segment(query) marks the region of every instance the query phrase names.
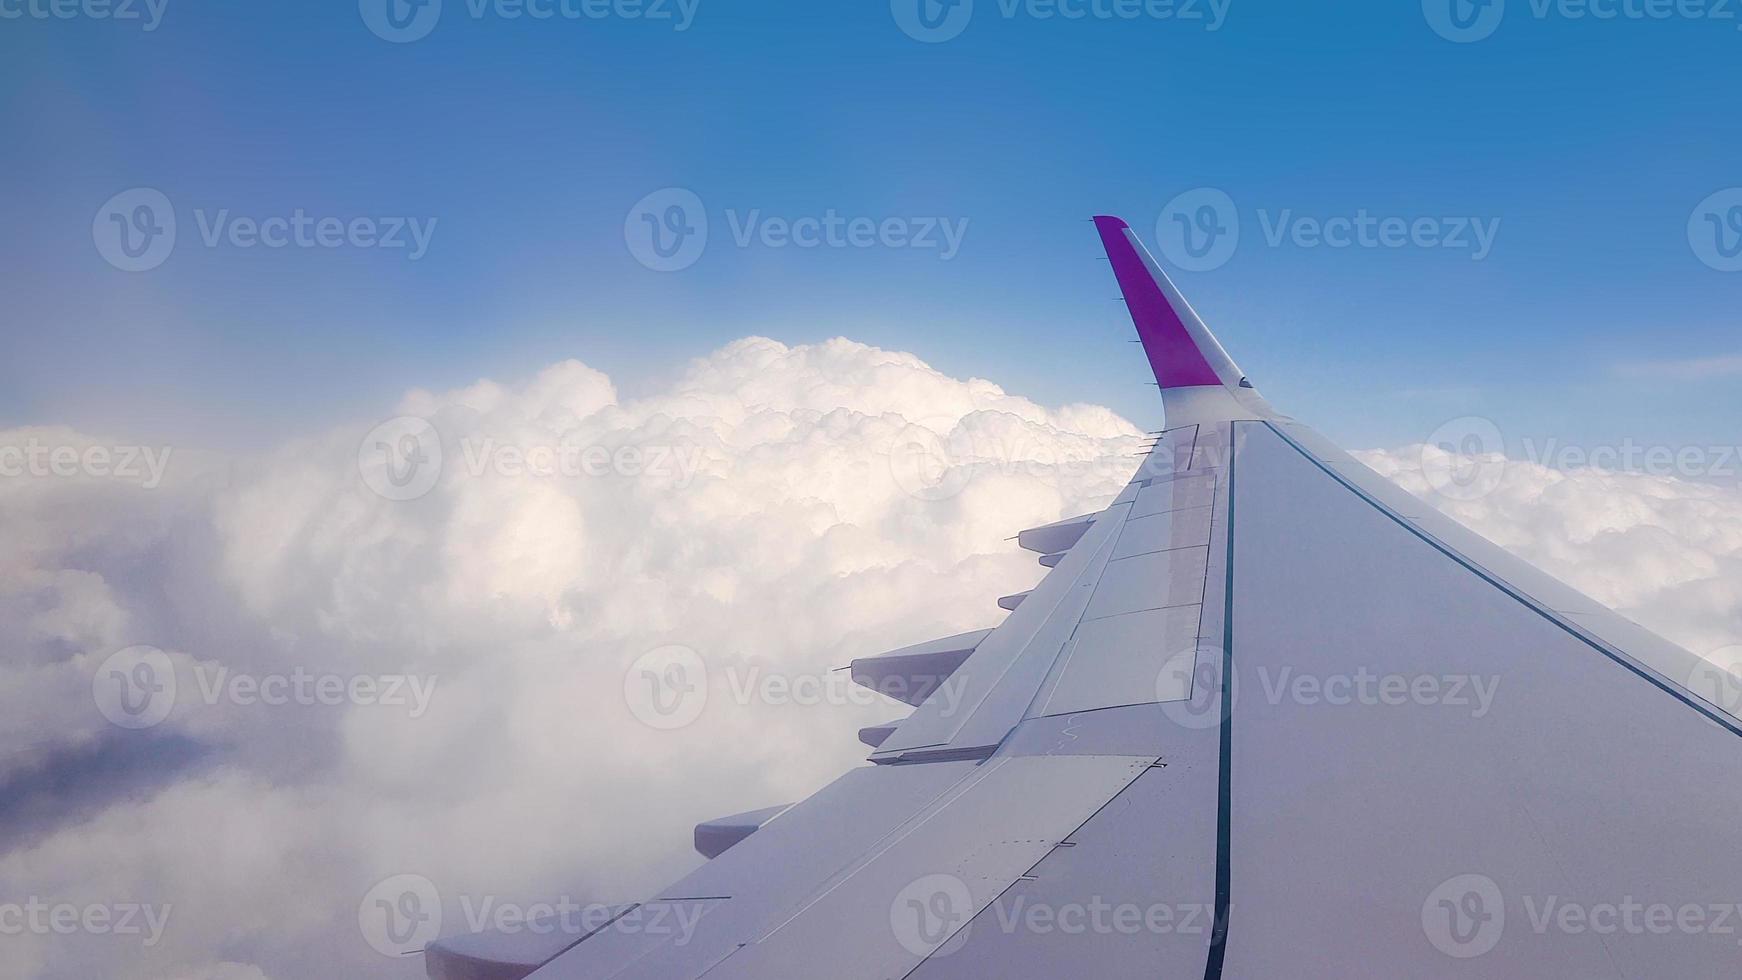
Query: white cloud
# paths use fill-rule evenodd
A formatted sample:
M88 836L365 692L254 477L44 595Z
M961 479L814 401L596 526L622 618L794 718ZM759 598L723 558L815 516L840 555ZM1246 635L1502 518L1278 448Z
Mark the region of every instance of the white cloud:
M575 361L553 366L528 382L409 394L390 414L428 417L441 437L442 471L427 494L401 502L373 493L358 470L359 442L381 419L314 435L226 468L195 460L154 489L100 478L0 480L0 612L10 627L0 659L0 736L10 762L0 780L104 751L116 735L91 702L91 671L113 650L143 642L169 650L177 675L177 706L161 730L204 745L112 795L35 826L0 856L0 894L173 906L164 941L148 951L115 937L11 937L0 978L97 976L240 980L323 975L419 976L418 959L384 960L360 934L357 905L376 882L410 872L436 883L455 931L461 900L633 900L690 867L689 828L703 818L801 798L864 757L855 729L901 715L901 705L736 703L733 685L772 673L839 683L851 658L999 621L994 598L1032 586L1042 571L1007 539L1019 529L1103 506L1129 479L1142 432L1100 406L1042 407L985 381L948 378L912 356L839 340L799 348L750 337L694 362L666 390L624 401L607 377ZM1458 518L1700 649L1742 633L1742 497L1700 485L1518 467L1488 499L1449 506ZM204 704L216 668L250 677L414 675L437 684L426 714L387 704ZM693 725L665 732L642 723L625 699L625 672L643 653L668 643L693 648L711 669L708 704ZM604 452L604 472L529 474L511 464L566 450ZM1369 454L1368 459L1420 490L1419 453ZM58 429L0 433L0 446L42 437L82 445L100 441Z
M1142 432L1100 407L1044 408L984 381L947 378L911 356L839 341L799 348L751 337L695 362L667 391L624 402L604 375L571 361L518 386L483 382L449 393L412 392L395 411L430 418L441 436L443 469L429 494L400 502L371 493L358 471L358 444L374 419L237 462L226 485L78 488L38 481L14 495L27 543L0 599L32 626L5 659L7 704L30 709L0 729L51 754L108 731L90 701L90 671L114 649L142 642L168 649L177 667L177 705L166 726L214 747L211 757L0 855L0 890L174 904L169 932L156 949L26 936L16 976L311 975L417 975L418 964L382 960L359 936L357 903L376 881L409 871L432 879L454 909L462 899L631 899L685 869L689 828L700 819L802 797L865 756L855 729L900 714L901 705L736 703L732 686L771 672L843 685L836 668L856 656L999 620L994 597L1030 586L1042 571L1005 539L1023 527L1102 506L1127 480ZM422 718L387 706L203 704L217 667L236 675L409 674L436 680L435 697ZM649 648L673 643L696 649L713 673L708 706L693 726L667 733L643 725L624 701L625 668ZM565 447L606 450L606 471L528 475L498 462ZM174 596L150 580L171 565Z

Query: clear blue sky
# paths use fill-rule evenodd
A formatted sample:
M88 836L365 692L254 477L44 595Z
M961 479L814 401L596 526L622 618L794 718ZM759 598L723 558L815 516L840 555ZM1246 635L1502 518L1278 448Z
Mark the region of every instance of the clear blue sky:
M1045 402L1102 401L1144 423L1160 415L1087 216L1116 212L1151 242L1165 204L1192 188L1218 188L1238 204L1242 244L1219 269L1179 273L1179 283L1272 401L1354 447L1417 441L1451 416L1486 413L1514 432L1581 440L1736 441L1742 371L1638 371L1637 364L1742 355L1742 275L1704 264L1688 241L1696 204L1742 182L1738 20L1581 19L1514 0L1491 38L1459 44L1437 35L1417 0L1233 0L1218 31L1182 19L1044 18L1045 5L981 0L958 38L925 44L903 32L888 0L701 0L688 30L643 18L517 20L450 0L426 38L393 44L372 33L356 2L168 0L159 24L29 16L50 0L0 0L0 65L0 214L0 424L63 422L114 434L174 432L228 446L385 412L402 389L517 376L571 355L610 372L631 395L675 373L684 360L751 332L799 343L837 335L916 352L950 374L985 376ZM237 216L437 218L427 254L413 263L404 250L205 247L194 211ZM967 220L961 249L737 247L729 220L760 215ZM1264 224L1290 216L1499 219L1491 255L1441 248L1271 247ZM625 217L644 194L675 185L703 200L712 230L701 260L678 273L648 270L625 244ZM175 252L148 273L116 270L93 244L93 217L112 195L141 186L163 192L179 220Z

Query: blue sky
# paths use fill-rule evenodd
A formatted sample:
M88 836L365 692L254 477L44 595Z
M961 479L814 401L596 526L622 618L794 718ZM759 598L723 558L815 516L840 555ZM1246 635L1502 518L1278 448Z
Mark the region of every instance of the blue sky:
M522 376L567 356L607 370L629 395L661 383L691 358L751 332L799 343L838 335L918 353L949 374L986 377L1044 402L1098 401L1148 424L1161 415L1087 216L1119 213L1150 243L1170 201L1202 187L1226 193L1241 223L1240 247L1220 266L1176 278L1270 400L1354 448L1419 441L1450 417L1485 414L1512 435L1589 442L1734 443L1742 369L1677 365L1741 355L1742 273L1714 269L1689 242L1703 200L1742 183L1742 127L1734 111L1741 17L1600 18L1538 0L1508 0L1493 35L1463 44L1440 36L1414 0L1313 4L1232 0L1214 31L1209 1L1133 16L1047 17L1048 0L978 0L958 37L926 44L901 29L897 1L699 0L686 30L623 0L609 17L512 18L496 0L448 0L427 37L395 44L373 33L357 3L163 1L159 23L38 15L50 0L0 0L0 59L4 236L0 238L0 425L63 422L118 436L163 433L230 447L387 412L401 390ZM314 218L435 220L426 249L256 247L205 243L201 225L297 213ZM832 214L924 231L926 218L966 228L956 255L935 248L739 246L733 225ZM178 220L175 250L148 272L121 272L95 245L94 217L113 196L138 187L162 192ZM680 272L650 270L626 242L625 219L644 196L670 186L694 192L711 226L705 251ZM1469 218L1495 229L1492 248L1303 246L1298 222L1364 214L1453 230Z

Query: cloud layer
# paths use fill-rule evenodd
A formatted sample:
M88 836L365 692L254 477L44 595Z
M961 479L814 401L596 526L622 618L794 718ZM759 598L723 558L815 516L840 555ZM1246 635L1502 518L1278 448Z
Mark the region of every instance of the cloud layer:
M176 449L160 483L78 470L0 479L0 801L0 901L169 910L160 939L45 929L0 937L0 978L175 977L223 980L422 975L418 958L388 958L359 909L378 882L406 874L427 881L441 899L444 932L460 931L488 903L631 901L694 865L688 834L698 820L801 798L865 756L854 731L903 712L847 685L841 667L854 657L999 621L994 598L1032 586L1042 571L1007 538L1022 528L1102 507L1128 480L1143 433L1102 407L1042 407L985 381L947 378L915 357L840 340L799 348L748 337L693 363L668 389L626 401L605 375L571 360L522 383L408 394L393 415L306 437L255 458L219 460ZM1435 501L1482 532L1703 653L1742 638L1742 495L1693 482L1592 472L1562 473L1519 462L1479 501ZM638 694L640 671L669 668L674 647L705 665L704 696L665 714ZM174 691L162 722L133 730L118 695L140 666L159 649ZM1363 457L1410 489L1429 494L1419 446ZM106 446L87 434L47 428L0 433L0 446Z
M429 420L419 485L383 483L370 440L398 449L405 423L321 432L262 456L184 474L175 457L161 487L80 474L8 480L0 606L10 623L0 721L11 785L33 801L12 819L26 840L0 858L0 892L72 904L171 905L170 923L158 945L91 935L7 937L0 977L420 975L418 961L384 959L358 925L358 904L379 880L410 873L435 884L452 931L485 902L630 900L689 867L688 832L697 820L800 798L865 756L856 728L899 715L834 670L856 656L998 622L995 597L1031 586L1042 571L1004 539L1023 527L1102 506L1126 481L1142 432L1100 407L1044 408L983 381L946 378L914 357L839 340L801 348L750 337L697 361L666 391L624 402L607 377L575 361L554 365L526 383L409 394L396 412ZM174 706L163 723L137 732L115 728L94 705L91 685L113 653L142 643L163 650L175 674ZM675 730L637 716L625 686L638 657L669 644L692 650L708 668L708 701L693 722ZM321 701L315 687L324 679L376 681L376 699ZM427 705L387 703L385 687L396 676L436 685ZM4 444L101 445L74 432L8 432ZM264 703L273 680L285 704Z

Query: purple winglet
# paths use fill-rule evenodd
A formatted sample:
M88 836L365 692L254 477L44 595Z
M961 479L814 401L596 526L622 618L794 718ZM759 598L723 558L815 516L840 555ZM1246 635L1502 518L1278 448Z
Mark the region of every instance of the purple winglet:
M1128 226L1124 220L1110 216L1095 216L1095 222L1158 384L1163 389L1203 386L1221 386L1225 384L1206 358L1127 234Z

